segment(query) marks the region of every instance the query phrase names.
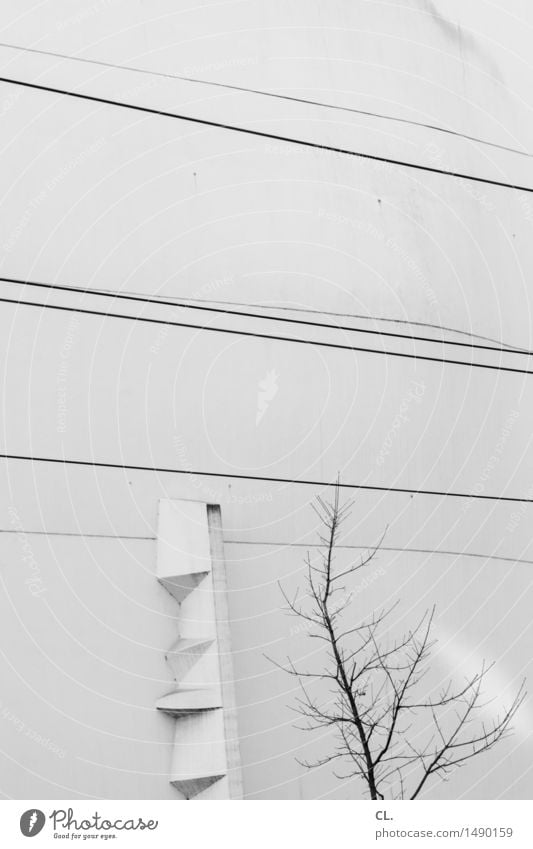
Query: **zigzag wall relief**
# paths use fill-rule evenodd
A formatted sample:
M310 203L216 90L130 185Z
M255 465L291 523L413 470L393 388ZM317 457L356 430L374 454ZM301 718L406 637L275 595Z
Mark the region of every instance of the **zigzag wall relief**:
M227 610L225 566L220 507L202 502L164 499L159 502L157 565L157 578L178 603L178 638L165 656L176 683L174 688L158 700L156 707L175 718L174 746L169 780L185 798L235 799L243 797L235 710L229 626Z

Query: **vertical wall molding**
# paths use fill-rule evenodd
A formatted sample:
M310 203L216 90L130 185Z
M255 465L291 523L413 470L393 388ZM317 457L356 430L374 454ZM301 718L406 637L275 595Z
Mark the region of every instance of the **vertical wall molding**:
M196 501L162 499L159 503L157 559L157 578L179 605L177 616L178 637L165 656L175 680L174 688L158 700L156 707L175 719L174 743L169 781L187 798L232 799L242 798L242 781L236 716L222 525L220 507Z
M237 721L233 666L231 646L231 633L227 597L227 585L221 510L220 505L207 505L208 524L212 565L213 583L218 637L218 654L220 671L225 733L226 753L228 768L229 795L231 799L243 799L243 787Z

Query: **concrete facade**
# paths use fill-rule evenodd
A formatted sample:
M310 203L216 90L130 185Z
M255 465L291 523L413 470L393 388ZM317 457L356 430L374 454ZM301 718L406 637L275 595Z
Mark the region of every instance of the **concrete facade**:
M158 504L163 498L221 505L237 720L245 798L360 798L357 782L339 782L328 769L306 773L294 759L320 753L328 742L293 729L296 685L264 657L309 657L309 641L282 612L278 580L298 587L306 546L316 542L316 523L310 504L323 487L233 479L231 475L332 482L340 470L344 483L532 498L531 375L482 369L3 303L0 324L3 400L1 452L40 458L64 458L207 473L199 475L1 460L0 792L14 798L181 798L169 781L175 720L154 707L173 685L164 654L176 639L177 603L157 580ZM530 290L533 265L532 194L0 84L2 134L0 272L2 276L169 297L278 307L270 315L328 322L339 320L353 327L532 349ZM340 111L0 48L3 75L436 168L533 187L529 33L533 23L527 4L436 2L321 2L227 3L63 2L43 7L8 1L3 41L318 100L375 114ZM360 490L345 544L367 548L389 527L372 580L357 595L362 611L400 597L399 628L436 601L437 673L467 675L484 658L498 662L489 695L507 702L531 665L531 505ZM2 283L3 297L429 356L442 356L441 346L423 342L41 290ZM429 798L529 798L531 791L531 707L524 706L512 738L449 782L428 787ZM447 358L531 369L528 357L446 346Z

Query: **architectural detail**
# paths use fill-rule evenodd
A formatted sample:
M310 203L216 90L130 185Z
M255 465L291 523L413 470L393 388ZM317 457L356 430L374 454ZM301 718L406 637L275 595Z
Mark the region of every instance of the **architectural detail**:
M161 500L159 504L157 571L158 580L180 605L178 618L179 638L165 656L176 683L175 688L157 701L156 708L176 719L170 782L187 798L197 797L211 787L209 798L241 798L242 790L233 690L226 597L225 570L220 507L195 501Z
M218 709L222 707L221 700L219 696L209 687L201 687L194 685L192 686L184 686L166 695L159 699L156 705L157 709L162 710L173 715L178 716L190 714L202 711Z
M180 638L169 651L165 657L174 674L175 680L179 681L183 679L209 647L213 645L214 638Z
M223 710L219 709L187 716L177 719L176 723L170 780L174 787L188 798L196 797L213 785L210 798L226 799L230 798L227 778L228 770L224 734Z

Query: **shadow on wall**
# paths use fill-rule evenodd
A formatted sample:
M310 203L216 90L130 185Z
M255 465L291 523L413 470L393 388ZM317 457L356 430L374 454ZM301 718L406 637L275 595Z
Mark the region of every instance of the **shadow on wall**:
M464 53L468 52L473 56L477 57L491 77L500 82L503 82L503 76L498 66L493 60L489 53L485 50L473 36L471 31L466 31L457 23L444 16L433 0L423 0L422 5L435 22L448 41L452 42L459 50L459 55L462 61L465 59Z

